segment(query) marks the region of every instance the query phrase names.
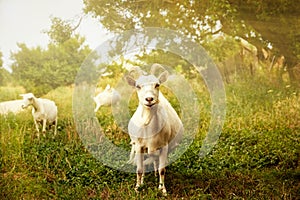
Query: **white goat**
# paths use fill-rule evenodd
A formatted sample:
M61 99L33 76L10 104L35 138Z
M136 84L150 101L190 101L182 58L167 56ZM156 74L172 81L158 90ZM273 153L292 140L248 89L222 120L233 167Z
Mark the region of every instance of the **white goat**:
M113 88L112 89L108 83L104 91L100 93L95 97L92 99L94 100L96 104L96 109L95 107L94 112L97 112L100 107L103 106L109 106L116 103L120 100L121 97L119 93Z
M152 74L150 75L141 75L136 81L130 76L126 77L128 84L135 87L138 95L139 104L135 112L129 122L128 129L131 138L132 150L130 157L130 160L135 159L137 167L137 177L136 190L143 184L144 170L144 165L153 162L154 164L154 170L156 170L158 160L159 182L159 188L165 196L167 193L164 183L167 160L168 153L176 147L181 139L183 132L183 125L176 112L168 101L159 90L160 84L166 81L168 77L168 72L165 71L160 74L158 78ZM144 154L151 158L150 159L144 160ZM152 73L154 68L158 66L158 64L152 66L151 71Z
M16 114L22 110L22 102L24 101L20 100L14 100L10 101L0 102L0 114L4 115L8 115L6 114L11 113Z
M39 136L39 122L41 122L43 126L42 127L42 131L44 135L46 131L46 127L47 121L49 125L54 125L54 135L56 135L57 129L57 108L56 103L52 101L47 99L37 98L31 93L30 93L19 95L23 97L23 102L22 109L26 108L31 105L33 107L32 109L32 113L37 132L38 132L38 138Z

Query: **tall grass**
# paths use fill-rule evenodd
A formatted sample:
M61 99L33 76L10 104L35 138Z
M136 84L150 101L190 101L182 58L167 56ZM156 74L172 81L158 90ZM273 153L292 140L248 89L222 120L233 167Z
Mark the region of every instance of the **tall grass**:
M20 99L20 94L21 94L25 93L25 89L23 87L7 86L5 87L0 87L0 102L4 101L8 101L18 99Z
M135 174L130 174L119 171L106 166L92 156L85 148L76 132L72 114L72 87L61 87L49 93L44 97L55 100L59 108L58 135L53 137L51 131L44 137L37 138L30 110L17 115L0 116L0 165L1 169L0 184L0 199L160 199L296 199L300 188L299 183L300 174L299 169L300 100L299 89L290 87L278 87L261 80L243 80L230 85L226 85L227 105L227 114L221 137L211 153L204 158L200 158L198 154L210 122L210 108L211 104L209 95L204 86L196 83L191 84L199 97L200 118L199 131L191 146L180 158L167 167L166 184L169 193L169 197L162 197L157 188L157 178L151 174L145 176L145 185L138 194L133 189L135 185ZM117 127L111 114L111 108L102 107L96 115L105 135L116 144L129 149L129 136ZM14 99L19 91L8 94L4 99ZM134 109L135 102L130 102L130 109ZM177 102L175 97L172 102Z

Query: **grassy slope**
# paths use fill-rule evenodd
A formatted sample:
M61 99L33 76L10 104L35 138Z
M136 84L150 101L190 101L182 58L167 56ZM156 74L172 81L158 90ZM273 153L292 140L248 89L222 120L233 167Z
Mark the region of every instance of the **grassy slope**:
M201 124L198 135L188 150L180 159L168 166L167 171L166 185L169 195L166 199L296 199L300 189L299 181L300 177L299 167L300 103L299 91L292 88L277 88L269 84L245 82L227 86L227 116L221 137L214 149L209 155L201 159L198 155L203 136L208 128L209 120L210 101L207 93L202 91L200 105L201 113ZM105 166L90 155L83 146L76 132L72 114L72 88L59 88L45 96L56 101L59 108L59 129L58 136L53 138L49 132L46 137L38 139L35 137L34 126L31 118L30 111L14 116L0 117L0 170L0 199L152 199L163 198L157 190L157 180L152 173L146 175L145 180L146 185L138 195L133 190L135 183L135 174L129 174L115 170ZM109 108L103 108L97 115L100 123L108 137L124 147L129 148L127 135L121 132L107 113L111 113ZM14 91L10 93L15 97Z

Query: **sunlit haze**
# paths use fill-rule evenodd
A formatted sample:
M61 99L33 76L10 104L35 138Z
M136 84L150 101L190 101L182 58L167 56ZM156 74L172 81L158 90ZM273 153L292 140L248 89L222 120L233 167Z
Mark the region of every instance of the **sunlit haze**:
M24 43L30 47L40 46L45 47L49 42L48 35L42 32L50 29L51 23L51 17L57 17L70 22L75 26L78 22L81 16L83 16L83 8L84 6L82 0L45 0L41 1L33 0L28 0L24 1L20 0L0 0L0 51L3 53L4 67L8 69L11 62L10 57L11 51L14 52L18 51L17 43ZM85 37L86 39L86 43L93 49L100 45L103 41L109 37L107 32L101 27L101 24L94 19L88 16L85 16L76 32Z

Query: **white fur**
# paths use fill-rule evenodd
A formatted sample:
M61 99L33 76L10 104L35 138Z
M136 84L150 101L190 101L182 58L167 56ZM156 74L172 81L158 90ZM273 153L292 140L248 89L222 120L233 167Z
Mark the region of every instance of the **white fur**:
M144 165L148 164L153 162L155 171L158 163L159 179L159 188L165 196L167 193L164 183L165 173L165 167L167 164L167 159L168 153L176 147L183 134L183 125L175 110L159 90L159 85L167 80L168 72L164 71L158 78L153 75L142 75L136 81L131 76L126 77L129 84L136 87L139 100L139 104L135 112L129 122L128 129L131 139L132 148L129 162L134 162L137 166L137 180L136 189L143 183L144 169ZM146 161L144 157L146 155L149 157Z
M21 100L12 100L14 101L10 101L0 102L0 114L5 115L7 115L9 113L17 114L18 113L21 111L22 111L22 105L23 101Z
M120 100L121 97L119 93L113 88L111 88L109 84L108 84L105 89L105 90L100 93L95 97L92 99L94 100L96 104L96 109L95 107L94 112L97 112L100 107L103 106L109 106L116 103Z
M38 138L39 136L39 122L42 122L42 131L44 135L46 131L46 127L47 121L49 125L55 124L54 125L54 135L56 135L57 129L57 112L58 114L57 107L55 103L55 102L48 99L36 98L32 93L29 93L20 95L23 97L23 101L22 108L27 108L28 106L32 106L32 113L37 132L38 132Z

